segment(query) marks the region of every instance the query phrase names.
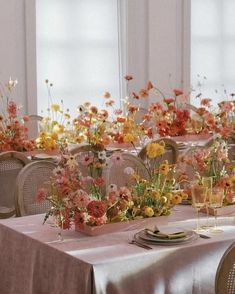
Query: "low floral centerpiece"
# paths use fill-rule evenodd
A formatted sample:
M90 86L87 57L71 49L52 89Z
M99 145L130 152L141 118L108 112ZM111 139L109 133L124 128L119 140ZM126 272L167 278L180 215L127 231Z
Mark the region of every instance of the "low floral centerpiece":
M169 165L167 161L162 162L160 166L152 170L148 179L144 179L139 176L138 171L130 167L125 167L124 171L130 178L131 185L119 187L114 183L107 186L101 172L108 160L117 165L122 159L121 153L113 154L109 159L104 155L105 151L97 151L96 155L90 154L84 154L83 158L79 157L79 161L73 156L67 153L62 153L62 158L58 166L54 171L49 183L47 183L47 188L43 188L38 191L37 196L37 200L49 200L52 206L45 217L45 222L49 216L53 216L56 220L57 224L63 229L70 229L73 223L77 229L82 230L87 227L95 227L107 224L141 219L150 217L170 214L171 209L174 205L179 203L182 198L188 196L178 191L174 191L175 182L174 175L174 166ZM81 173L81 165L88 169L88 176ZM161 156L161 153L154 153L149 152L150 156ZM165 146L161 146L163 153ZM93 173L97 168L99 172Z

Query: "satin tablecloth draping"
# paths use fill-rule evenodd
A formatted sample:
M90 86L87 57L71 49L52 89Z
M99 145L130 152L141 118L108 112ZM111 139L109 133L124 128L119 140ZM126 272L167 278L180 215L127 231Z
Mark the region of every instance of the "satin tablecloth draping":
M195 293L207 294L214 293L214 283L217 266L224 252L234 240L235 236L234 217L219 219L220 223L226 224L224 232L215 236L208 240L200 238L189 244L174 246L152 246L153 250L146 250L128 243L129 238L133 236L135 231L125 231L94 237L90 237L74 231L67 231L63 234L65 239L62 243L57 240L57 229L47 224L42 225L43 215L37 215L18 218L14 218L0 221L0 294L76 294L95 293L126 294L130 293L183 294ZM191 207L181 206L168 217L162 217L148 220L164 228L168 220L168 226L175 226L183 228L190 228L195 227L194 212Z

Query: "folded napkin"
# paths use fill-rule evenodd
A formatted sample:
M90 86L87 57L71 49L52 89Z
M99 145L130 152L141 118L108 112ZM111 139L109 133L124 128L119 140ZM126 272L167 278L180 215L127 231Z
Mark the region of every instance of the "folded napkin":
M145 233L150 236L155 237L159 239L169 240L182 238L186 237L186 232L181 231L167 234L167 233L160 232L158 229L153 230L147 229L145 229Z

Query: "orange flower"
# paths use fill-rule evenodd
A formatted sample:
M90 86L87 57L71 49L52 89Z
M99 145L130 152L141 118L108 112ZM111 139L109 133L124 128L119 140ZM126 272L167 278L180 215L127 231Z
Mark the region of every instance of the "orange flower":
M210 103L212 100L208 98L203 98L201 101L201 105L203 106L210 107Z
M103 97L107 99L111 97L111 95L107 90L105 93L104 91Z
M139 95L141 98L145 98L149 96L148 90L144 89L142 89L139 91Z
M132 92L133 98L139 100L141 98L134 92Z
M133 76L131 75L127 75L123 78L128 81L129 81L133 79Z
M148 91L152 89L153 87L154 89L152 82L150 81L147 82L146 90Z
M179 96L183 94L183 91L180 89L173 89L173 93L174 91L175 96Z

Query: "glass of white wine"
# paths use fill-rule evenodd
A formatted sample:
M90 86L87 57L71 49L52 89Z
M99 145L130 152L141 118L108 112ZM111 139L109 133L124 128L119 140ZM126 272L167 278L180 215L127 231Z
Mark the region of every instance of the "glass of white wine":
M197 215L197 225L195 231L198 233L204 229L200 228L199 213L200 209L204 207L205 205L207 194L207 187L206 187L203 185L198 183L198 181L194 182L193 181L191 187L192 195L192 204L195 209L196 209Z
M223 203L224 195L224 189L220 187L215 187L212 189L212 193L210 194L209 203L209 207L213 209L214 211L214 226L210 231L214 233L219 233L223 232L223 230L219 228L218 229L217 218L217 209L222 207Z
M202 177L202 185L206 187L207 188L206 197L205 205L206 213L206 224L201 227L206 229L212 226L209 225L209 201L211 196L213 183L213 177Z

